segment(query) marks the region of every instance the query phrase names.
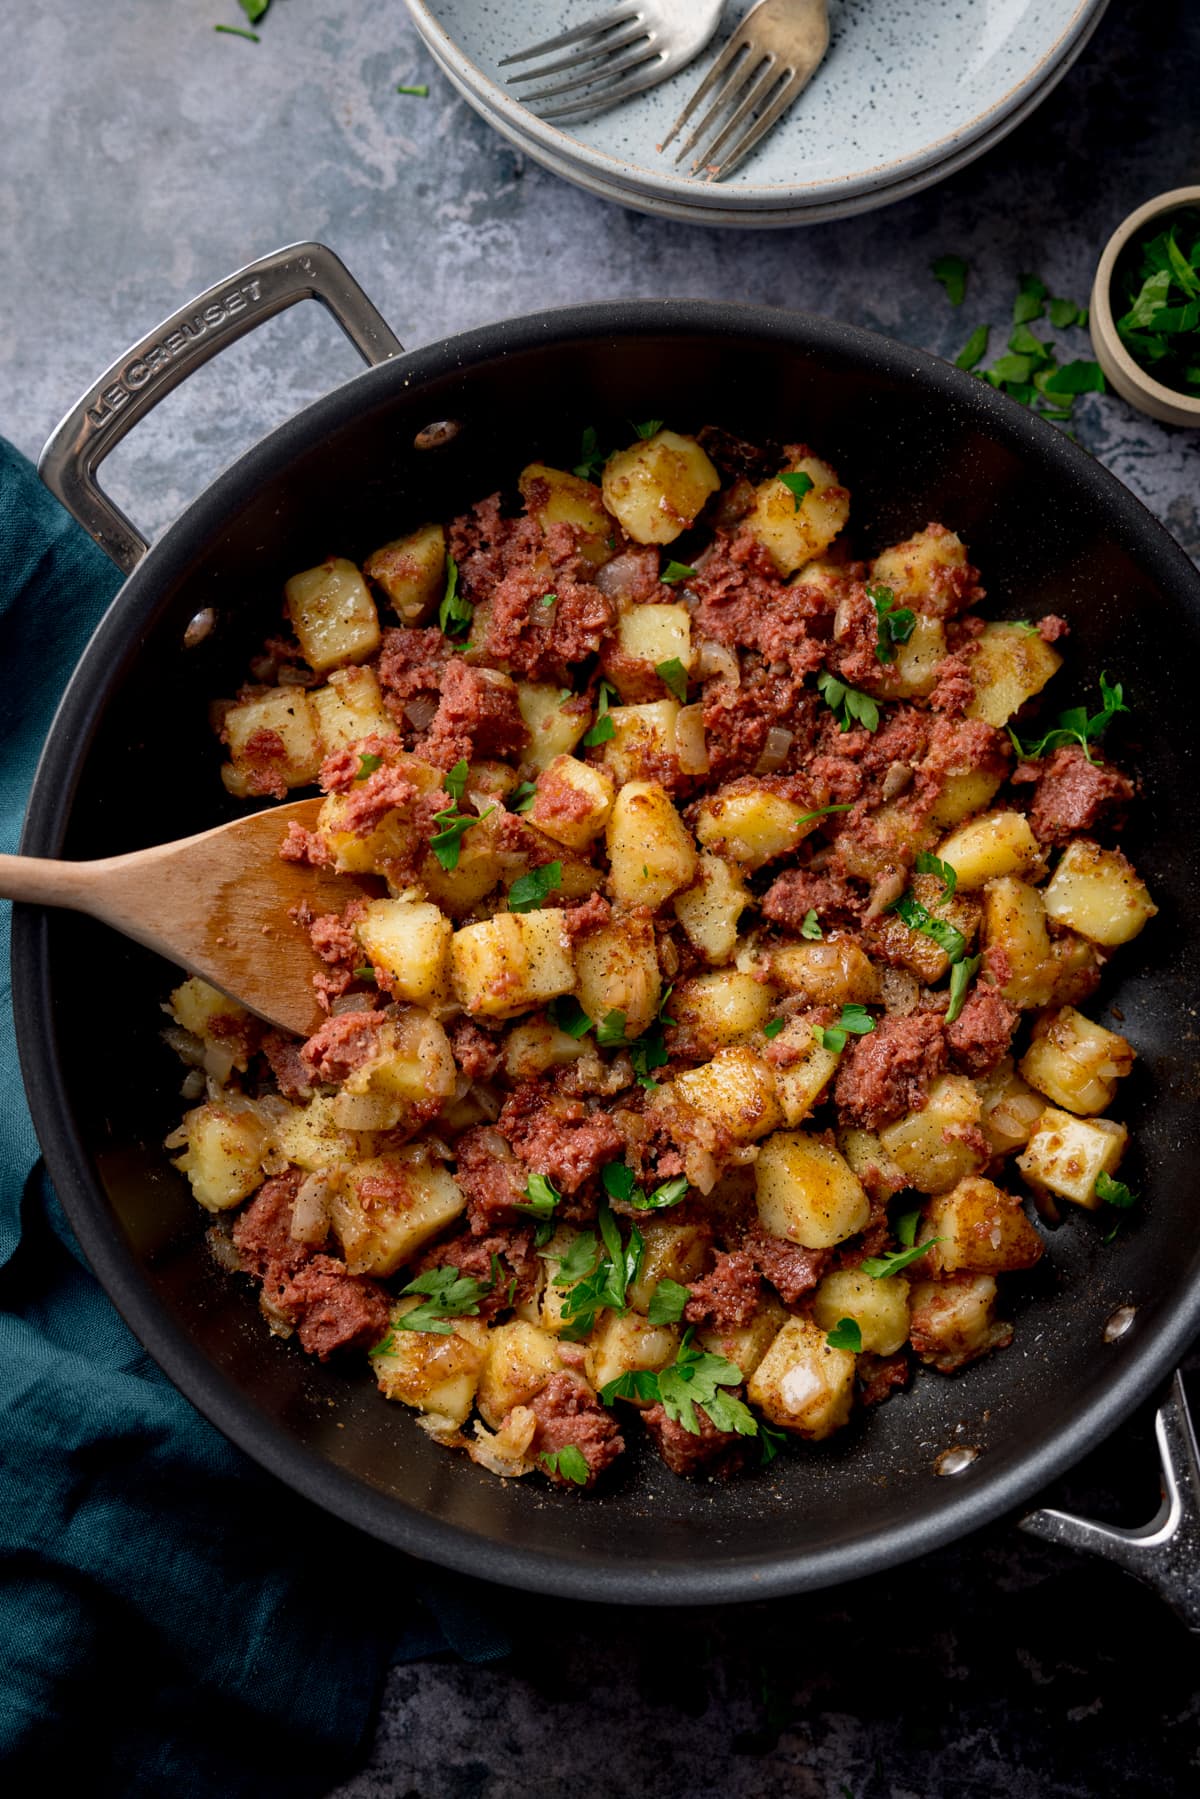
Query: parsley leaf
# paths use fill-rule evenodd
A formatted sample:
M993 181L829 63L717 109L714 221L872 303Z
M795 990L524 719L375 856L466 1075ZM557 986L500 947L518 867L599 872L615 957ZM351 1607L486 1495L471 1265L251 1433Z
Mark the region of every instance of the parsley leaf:
M598 1217L600 1232L606 1254L602 1255L593 1270L570 1286L564 1299L563 1314L568 1326L564 1334L573 1341L586 1336L593 1327L597 1312L607 1308L621 1313L627 1309L626 1298L628 1286L638 1278L645 1242L635 1226L631 1230L628 1244L624 1246L610 1207L606 1200L601 1202ZM561 1286L564 1264L560 1266L554 1285Z
M545 608L549 608L555 604L558 598L557 592L549 591L541 596L540 605Z
M758 1422L758 1430L760 1449L760 1464L765 1466L773 1460L787 1439L787 1433L769 1425L761 1418Z
M763 1033L766 1038L773 1039L781 1033L785 1027L785 1019L778 1017L770 1020L763 1026Z
M372 1351L372 1355L388 1353L393 1346L393 1333L398 1329L442 1335L453 1334L453 1317L478 1316L479 1301L494 1289L497 1266L493 1258L493 1279L485 1283L469 1277L460 1277L458 1269L450 1266L432 1267L401 1289L400 1296L422 1295L425 1301L392 1320L389 1336Z
M875 1020L863 1005L855 1002L844 1004L836 1026L827 1027L813 1026L813 1035L817 1042L828 1051L840 1055L844 1049L848 1035L867 1035L875 1030Z
M981 325L972 332L963 348L955 359L956 366L966 371L975 369L987 353L990 330L989 325Z
M446 774L443 779L443 787L451 796L456 806L461 802L469 772L467 760L460 760Z
M439 627L446 637L466 636L469 632L474 610L473 605L458 591L459 569L454 557L447 552L446 559L446 587L438 612Z
M716 1429L749 1436L757 1434L757 1422L747 1405L722 1390L742 1384L743 1376L739 1366L727 1360L692 1348L693 1331L690 1326L685 1332L675 1362L658 1373L659 1398L668 1416L691 1434L699 1435L701 1430L693 1408L699 1403Z
M833 803L812 811L801 814L794 821L796 826L804 825L822 817L833 814L852 810L852 803Z
M679 1322L682 1318L684 1309L690 1297L690 1289L668 1277L664 1277L658 1283L650 1300L647 1314L648 1322L653 1325L663 1325Z
M527 781L519 784L508 797L507 806L508 810L517 813L527 813L533 805L536 795L536 783Z
M950 1025L957 1020L961 1013L970 981L975 977L981 965L982 955L976 955L953 963L950 970L949 1006L945 1015L945 1022Z
M826 1341L830 1347L860 1353L863 1347L861 1329L857 1320L849 1317L842 1317L826 1335Z
M665 1041L665 1034L660 1025L656 1025L628 1046L636 1079L644 1089L655 1090L660 1084L652 1079L651 1070L665 1066L669 1059Z
M377 984L377 976L374 968L369 962L354 967L353 974L356 979Z
M815 909L809 909L804 918L800 927L800 934L803 939L810 941L823 941L823 935Z
M870 696L848 686L827 670L817 677L817 685L823 699L836 716L842 732L848 732L856 721L872 733L879 727L879 710L876 701Z
M212 27L216 33L236 36L256 43L262 42L259 34L249 30L219 23ZM246 5L246 0L242 0L242 4Z
M1026 274L1020 277L1021 285L1013 311L1014 324L1020 326L1034 319L1042 317L1044 313L1044 303L1047 291L1044 283L1038 276Z
M1126 1209L1136 1205L1139 1199L1128 1186L1110 1176L1107 1172L1102 1171L1096 1176L1095 1187L1096 1195L1105 1203L1121 1209Z
M1106 673L1102 673L1099 682L1102 705L1101 711L1089 717L1085 707L1073 708L1060 714L1057 725L1039 740L1024 743L1010 727L1009 736L1019 756L1029 760L1037 759L1066 743L1077 742L1082 746L1089 761L1094 761L1090 746L1103 736L1114 716L1131 711L1124 701L1122 683L1109 683Z
M931 939L941 947L952 963L960 962L966 950L966 938L958 928L946 921L934 918L924 905L912 895L911 889L893 903L891 908L906 925Z
M585 734L582 740L585 746L594 747L613 738L615 727L609 711L611 698L618 697L614 688L606 681L602 679L599 684L597 706L597 721Z
M674 560L669 560L666 569L661 573L659 578L662 583L673 585L678 584L696 576L698 571L693 567Z
M1049 302L1049 316L1055 329L1065 329L1078 322L1082 323L1082 309L1073 301L1060 298L1052 298Z
M626 1014L622 1009L612 1009L596 1025L596 1040L599 1047L610 1047L625 1044Z
M428 84L415 84L411 85L398 85L395 90L398 94L423 98L428 97L429 89Z
M551 892L559 888L562 883L562 864L560 860L555 860L518 877L509 889L508 900L509 912L522 913L538 908Z
M664 421L660 419L653 419L640 424L634 424L633 428L639 439L647 440L653 437L662 430Z
M798 512L804 498L815 486L812 476L802 472L782 472L777 478L792 494L794 505L794 512Z
M683 664L679 658L675 657L656 664L656 672L679 702L684 706L687 701L688 676Z
M526 1200L516 1202L515 1209L540 1219L546 1219L552 1216L562 1197L547 1177L534 1171L526 1182Z
M382 766L382 757L372 753L362 752L359 758L359 770L355 777L356 782L364 781Z
M668 1179L648 1194L636 1187L631 1197L631 1204L638 1210L653 1210L668 1209L678 1204L687 1195L689 1183L685 1174Z
M889 1253L882 1257L866 1257L860 1264L861 1270L874 1279L889 1278L921 1257L942 1238L932 1238L920 1245Z
M594 427L589 426L583 430L581 441L580 461L573 469L574 474L581 479L595 480L601 475L609 454L600 450L597 433Z
M865 587L867 595L872 601L877 616L877 640L875 654L881 664L891 664L895 659L895 647L908 642L915 628L916 614L912 609L898 607L893 589L881 585Z
M956 869L930 852L922 851L916 857L914 866L917 872L936 875L943 882L943 892L939 899L943 901L949 900L956 890L958 877Z
M1086 360L1075 360L1059 366L1047 376L1041 387L1041 391L1046 394L1075 395L1090 392L1107 392L1106 380L1098 362Z
M965 260L957 254L949 254L938 258L930 265L932 274L944 287L951 304L957 307L962 304L965 294L968 266Z
M592 1020L583 1010L578 999L571 995L564 995L553 1000L549 1008L550 1014L557 1028L578 1041L592 1028Z
M432 851L444 870L451 871L456 870L460 858L462 839L466 831L495 812L495 806L490 806L480 815L459 815L452 807L435 814L434 822L443 828L431 838Z
M900 1216L896 1222L896 1234L902 1246L906 1248L912 1247L915 1243L917 1230L920 1218L920 1211L915 1209Z
M267 13L271 0L239 0L239 5L251 25L255 24Z
M555 1473L579 1486L586 1486L590 1478L589 1466L579 1446L575 1444L569 1444L557 1451L540 1453L539 1459L549 1472Z

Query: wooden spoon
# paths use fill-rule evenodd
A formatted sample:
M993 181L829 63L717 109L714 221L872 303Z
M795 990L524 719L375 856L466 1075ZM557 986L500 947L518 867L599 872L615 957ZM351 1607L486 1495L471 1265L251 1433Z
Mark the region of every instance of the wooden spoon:
M315 913L338 911L366 890L354 878L279 859L279 847L292 821L311 829L322 801L310 799L263 811L186 839L113 858L78 862L0 855L0 897L85 912L214 985L271 1024L307 1038L325 1020L311 978L323 965L311 947L307 931L288 918L289 910L304 901Z

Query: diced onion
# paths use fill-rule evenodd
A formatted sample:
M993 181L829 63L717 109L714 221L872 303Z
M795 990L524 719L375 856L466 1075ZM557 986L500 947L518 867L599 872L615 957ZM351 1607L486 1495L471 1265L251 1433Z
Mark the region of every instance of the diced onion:
M330 1224L331 1174L323 1170L308 1174L298 1189L293 1205L289 1230L292 1240L312 1245L323 1243L328 1235Z
M794 734L791 730L780 726L771 726L768 731L764 746L755 766L754 773L761 774L773 772L781 768L791 750Z
M696 662L696 672L701 680L715 677L727 680L736 687L740 684L740 666L736 652L732 648L709 639L704 639L700 641Z
M681 708L676 720L675 746L680 768L686 774L703 774L708 772L709 762L705 736L702 705L696 704Z
M414 730L423 731L430 725L438 709L439 702L436 696L429 694L419 694L404 704L404 715Z

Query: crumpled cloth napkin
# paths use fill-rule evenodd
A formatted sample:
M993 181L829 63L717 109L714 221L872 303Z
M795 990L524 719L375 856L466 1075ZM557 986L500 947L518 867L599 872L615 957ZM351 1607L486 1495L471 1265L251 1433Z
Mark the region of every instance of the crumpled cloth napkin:
M0 1782L12 1794L52 1790L55 1775L86 1775L89 1798L171 1795L171 1799L320 1794L349 1772L368 1731L387 1663L447 1651L484 1662L507 1653L499 1596L483 1586L414 1563L329 1518L258 1469L191 1408L141 1349L87 1268L41 1165L19 1073L11 1014L10 907L0 907ZM30 464L0 438L0 850L15 851L32 773L60 693L87 638L120 583L116 570L40 484Z

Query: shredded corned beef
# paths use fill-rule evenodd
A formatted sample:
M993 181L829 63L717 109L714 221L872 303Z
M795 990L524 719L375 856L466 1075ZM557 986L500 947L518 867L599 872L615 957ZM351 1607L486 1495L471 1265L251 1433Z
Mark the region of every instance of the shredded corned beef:
M945 1035L952 1059L969 1076L981 1077L991 1072L1007 1054L1020 1018L1019 1011L988 983L979 982L975 986L954 1023L945 1026Z
M573 1194L595 1177L604 1163L622 1157L625 1138L604 1112L590 1110L584 1102L559 1097L542 1081L522 1082L503 1106L496 1128L528 1167L548 1177L564 1194Z
M376 1053L379 1033L386 1021L380 1013L354 1010L330 1017L304 1045L300 1052L302 1062L314 1079L339 1083Z
M534 1457L551 1456L568 1447L578 1448L588 1466L588 1488L623 1452L625 1445L615 1418L604 1409L587 1383L575 1374L565 1372L552 1375L543 1389L528 1402L538 1423L530 1450ZM570 1478L552 1468L548 1470L556 1484L581 1490Z
M1116 828L1122 821L1124 808L1136 793L1133 782L1103 761L1090 761L1082 746L1071 744L1058 747L1045 761L1022 762L1011 777L1015 786L1034 784L1034 792L1029 807L1030 825L1042 844L1064 844L1079 833L1094 831L1099 825Z
M933 1012L916 1012L901 1016L893 1014L879 1019L872 1033L851 1039L841 1057L835 1088L836 1105L847 1120L871 1131L925 1105L930 1084L946 1067L946 1047L943 1017Z
M690 1297L685 1306L684 1319L687 1324L702 1324L711 1320L713 1327L720 1330L741 1328L750 1323L759 1305L762 1289L760 1276L751 1257L743 1251L717 1252L712 1269L700 1280L690 1283Z

